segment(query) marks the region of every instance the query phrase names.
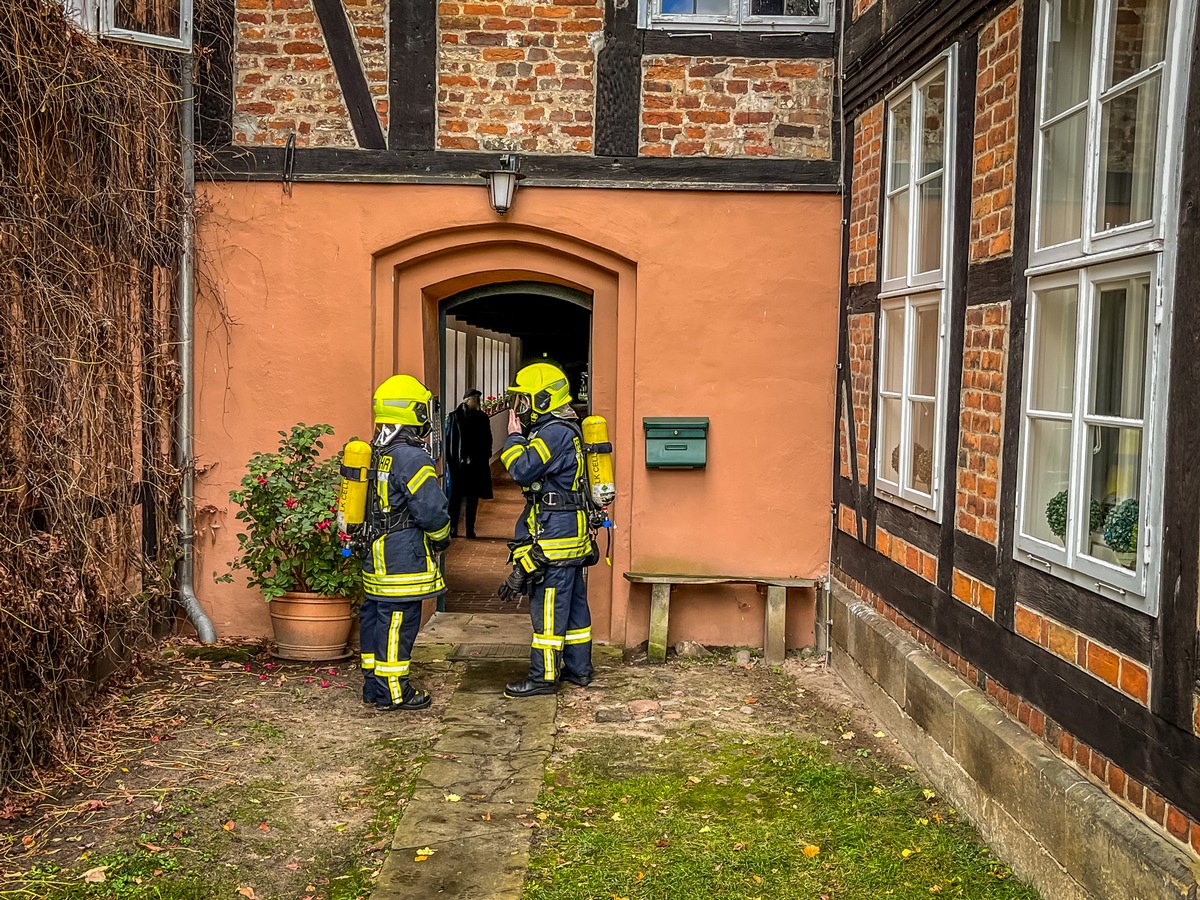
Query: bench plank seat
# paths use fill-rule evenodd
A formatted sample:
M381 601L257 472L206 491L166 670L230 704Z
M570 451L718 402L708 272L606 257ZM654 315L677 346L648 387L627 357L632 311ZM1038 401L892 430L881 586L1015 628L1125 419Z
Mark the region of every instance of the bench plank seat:
M671 588L676 585L755 584L768 587L764 628L764 657L768 663L782 663L785 653L786 588L810 588L822 585L824 579L785 577L766 577L711 575L677 575L650 573L628 572L623 576L631 583L652 585L648 658L653 663L665 663Z

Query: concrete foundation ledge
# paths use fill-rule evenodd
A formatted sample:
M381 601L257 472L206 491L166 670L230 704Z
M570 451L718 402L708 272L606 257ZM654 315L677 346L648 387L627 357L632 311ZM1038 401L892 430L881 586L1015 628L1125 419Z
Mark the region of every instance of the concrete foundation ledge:
M1151 829L991 703L976 687L835 581L831 601L833 665L836 671L914 758L923 775L973 822L986 840L1021 878L1055 900L1200 900L1200 864Z

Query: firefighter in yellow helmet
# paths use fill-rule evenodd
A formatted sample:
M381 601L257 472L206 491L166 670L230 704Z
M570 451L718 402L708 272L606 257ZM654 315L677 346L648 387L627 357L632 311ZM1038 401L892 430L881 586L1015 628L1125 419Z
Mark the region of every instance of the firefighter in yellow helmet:
M410 653L420 626L422 601L445 592L445 583L436 556L449 545L450 522L447 499L439 483L425 444L431 429L431 391L410 375L394 375L383 383L374 393L374 421L376 425L371 466L368 476L368 499L362 539L364 601L360 614L362 666L364 671L363 700L385 710L419 710L431 705L429 693L414 689L409 682Z
M529 595L533 632L529 676L506 686L505 697L517 698L556 693L560 679L585 687L592 677L590 613L587 602L584 568L597 562L598 552L593 536L598 512L587 489L582 432L570 402L568 380L560 369L544 362L521 368L507 394L510 410L510 434L501 453L501 462L525 494L526 506L516 524L514 541L510 543L513 571L499 590L505 600Z

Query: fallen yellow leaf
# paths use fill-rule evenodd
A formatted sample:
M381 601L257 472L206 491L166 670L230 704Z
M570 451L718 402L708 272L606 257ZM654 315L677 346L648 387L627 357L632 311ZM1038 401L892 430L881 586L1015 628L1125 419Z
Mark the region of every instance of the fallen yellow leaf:
M231 832L235 829L235 823L233 820L229 820L222 826L223 830Z
M753 875L752 877L756 884L761 884L763 881L762 877L757 875Z
M841 736L843 740L852 740L855 736L855 732L851 731L845 731Z
M924 798L927 800L933 800L936 796L935 792L927 789L923 791Z
M426 861L429 857L425 855L418 855L413 859L417 862L421 862Z
M804 855L810 858L814 857L820 853L820 849L819 846L809 844L804 846L803 851Z
M701 779L693 775L694 776L688 776L687 780L691 783L700 783Z
M450 793L445 795L445 800L448 802L459 802L461 799L460 795Z
M434 849L427 847L416 850L419 855L423 855L427 857L432 855L436 852Z
M874 736L877 738L882 738L886 737L886 733L882 731L877 731Z
M611 818L612 821L622 821L622 816L618 813L614 813Z
M877 794L881 794L884 792L883 791L880 787L876 786L874 787L873 788L873 793Z
M255 892L253 888L249 886L240 886L237 891L238 894L250 900L257 900Z
M101 866L86 871L83 875L83 880L87 883L103 883L106 879L105 873L111 867L107 866Z

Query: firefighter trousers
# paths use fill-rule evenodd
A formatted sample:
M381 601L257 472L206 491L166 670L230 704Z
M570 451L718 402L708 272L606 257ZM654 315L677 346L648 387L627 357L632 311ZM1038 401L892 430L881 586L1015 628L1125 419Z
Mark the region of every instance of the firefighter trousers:
M378 705L399 704L414 692L408 682L411 654L420 626L422 606L421 599L399 601L365 596L360 611L360 633L361 665L364 677L363 700Z
M546 570L545 578L535 589L529 601L533 631L529 677L536 681L558 681L563 672L580 677L590 677L593 673L590 613L587 602L584 566L552 567Z

